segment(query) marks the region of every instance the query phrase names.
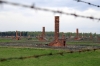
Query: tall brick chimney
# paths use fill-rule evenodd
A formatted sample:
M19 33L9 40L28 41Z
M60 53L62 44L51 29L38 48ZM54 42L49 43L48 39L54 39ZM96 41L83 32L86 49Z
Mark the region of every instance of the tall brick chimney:
M78 40L79 36L79 32L77 27L76 32L76 37Z
M45 36L45 27L43 27L42 34L43 39Z
M62 38L60 40L59 37L59 16L55 16L54 19L55 17L55 27L54 40L48 44L49 46L58 47L65 47L66 43L66 40L64 34L62 34Z
M55 39L56 41L59 37L59 16L55 16Z

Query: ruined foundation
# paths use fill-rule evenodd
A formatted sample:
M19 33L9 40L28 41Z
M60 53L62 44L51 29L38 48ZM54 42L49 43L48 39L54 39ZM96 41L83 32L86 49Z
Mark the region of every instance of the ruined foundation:
M79 32L77 27L76 31L76 35L75 40L80 40L79 36Z
M45 34L45 27L43 27L42 34L37 37L39 41L46 41Z
M19 38L18 33L16 29L16 40L20 40L21 34Z
M66 40L64 35L63 34L62 39L59 39L59 16L55 16L55 31L54 42L53 40L50 44L49 42L49 46L58 47L64 47L66 43Z

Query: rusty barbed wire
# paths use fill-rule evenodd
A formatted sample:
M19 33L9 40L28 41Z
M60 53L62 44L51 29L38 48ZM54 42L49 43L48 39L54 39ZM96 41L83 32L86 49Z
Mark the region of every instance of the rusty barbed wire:
M100 5L96 5L89 2L87 2L80 0L74 0L74 1L86 3L86 4L91 5L96 7L100 7Z
M46 11L54 13L62 14L67 15L71 15L75 17L87 18L92 20L96 20L100 21L100 18L96 18L92 16L86 16L80 15L73 13L69 13L58 10L55 10L43 8L37 7L33 4L34 5L27 5L16 3L14 3L6 1L0 0L0 4L9 4L13 5L18 6L29 8L37 10ZM79 1L81 0L77 0Z

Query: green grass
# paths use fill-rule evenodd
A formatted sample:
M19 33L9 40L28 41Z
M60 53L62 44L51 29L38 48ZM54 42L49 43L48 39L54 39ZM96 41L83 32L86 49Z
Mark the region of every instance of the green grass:
M20 40L18 40L10 38L0 38L0 42L23 42L30 41L34 41L32 40L28 40L27 38L23 38Z
M41 42L37 39L35 38L31 39L33 40L29 40L26 38L21 38L21 40L18 40L10 38L0 38L0 43L11 43L9 42L16 43L24 43L22 44L26 43L29 44L27 43L38 44L49 44L50 42L51 41ZM69 45L87 45L96 46L100 46L100 44L95 42L92 40L91 41L89 40L85 41L66 41L66 44ZM34 39L35 39L35 40L34 41Z
M29 44L27 43L38 44L46 44L51 43L47 41L45 42L39 41L38 39L36 40L37 39L33 40L35 39L29 40L26 38L21 38L21 40L18 40L10 38L0 38L0 43L24 43L22 44L26 43Z
M0 62L0 66L99 66L100 64L100 50L95 50L97 51L93 51L78 53L79 52L71 53L65 53L63 56L59 55L44 56L37 58L30 58L22 60L18 59L9 60L2 62ZM64 50L60 50L46 49L42 49L26 48L12 48L0 47L0 58L5 58L14 57L29 56L37 55L42 54L46 54L51 52L54 53L62 52Z
M0 38L0 42L11 42L13 40L10 39L6 39L8 38L4 39L6 38Z
M98 43L91 41L68 41L67 44L70 45L87 45L96 46L100 46L100 43Z
M25 56L29 56L41 54L45 54L46 52L46 54L52 52L52 51L55 52L59 52L56 50L48 50L50 51L43 49L39 49L25 48L10 48L4 47L0 47L0 58L4 58L15 57Z

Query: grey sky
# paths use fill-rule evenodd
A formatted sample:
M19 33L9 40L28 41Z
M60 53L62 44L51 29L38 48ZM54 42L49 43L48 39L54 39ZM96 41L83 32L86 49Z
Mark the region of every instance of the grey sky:
M15 6L3 4L1 7L0 12L0 31L16 31L14 30L23 31L41 31L43 26L47 27L46 28L46 31L54 31L54 17L55 15L59 15L60 17L60 32L75 32L77 27L78 29L79 27L79 31L81 32L85 32L100 33L100 28L99 26L100 22L99 22L95 20L94 21L89 19L81 18L76 18L72 16L63 15L55 14L54 14L50 12L37 11L33 9L26 8ZM76 1L70 0L7 0L7 1L20 3L28 5L32 5L34 3L36 6L44 8L52 9L57 10L61 10L65 12L72 13L76 13L80 15L91 16L98 17L99 19L100 15L100 8L94 7L95 6L90 6L86 4L82 3L77 3ZM85 0L83 1L87 1L98 5L100 2L100 0Z

